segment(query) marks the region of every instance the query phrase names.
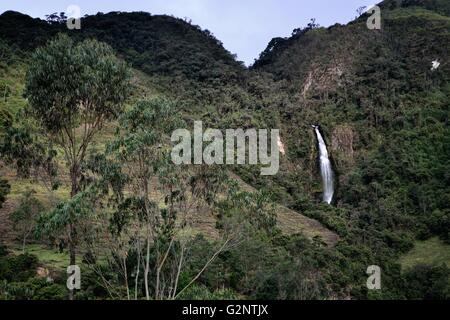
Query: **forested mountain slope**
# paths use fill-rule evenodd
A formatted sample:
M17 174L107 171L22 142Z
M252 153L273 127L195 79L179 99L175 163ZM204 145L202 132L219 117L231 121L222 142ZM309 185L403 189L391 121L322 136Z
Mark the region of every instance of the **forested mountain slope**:
M283 83L285 92L291 97L291 101L281 112L288 139L289 156L304 169L314 167L315 158L310 152L314 145L308 124L320 123L328 138L339 179L337 206L367 206L379 212L371 216L400 213L408 212L414 216L414 223L428 223L433 211L444 213L448 208L448 186L449 142L448 138L449 84L450 17L445 14L448 9L446 2L433 2L435 6L426 1L411 1L397 7L390 1L381 4L382 12L382 30L367 30L365 16L346 26L334 26L327 29L315 28L300 31L289 39L274 41L255 63L253 69L268 72L278 81ZM305 182L304 188L315 184L306 176L299 181ZM439 62L439 67L432 69L433 61ZM448 226L442 230L442 236L446 237ZM375 206L374 201L381 201Z
M300 213L317 220L338 235L340 240L334 249L324 247L319 238L312 242L295 235L288 236L257 234L248 237L241 248L219 256L219 261L199 281L211 293L222 286L237 294L254 298L448 298L448 267L429 265L402 270L398 259L413 248L415 241L439 237L441 243L450 243L450 132L449 128L450 96L450 4L444 0L390 0L381 3L382 30L369 30L366 25L367 13L348 24L323 28L313 23L295 30L290 38L274 38L249 70L236 60L211 33L182 20L167 16L153 16L147 13L108 13L82 18L82 30L67 31L64 21L47 22L14 12L6 12L0 16L0 99L0 112L13 119L27 103L22 96L24 76L33 51L60 32L67 33L75 40L93 38L111 45L119 56L135 69L137 89L133 97L163 95L174 100L187 123L201 119L209 126L221 128L280 128L287 155L281 157L280 173L272 177L260 177L259 169L251 166L230 167L250 188L272 193L281 215ZM332 206L321 203L322 186L317 161L318 152L312 124L319 124L326 141L337 177L336 192ZM366 287L366 270L369 265L379 265L383 271L383 291L368 291ZM6 119L0 125L6 127L9 123ZM439 250L449 250L446 244Z
M376 260L407 251L415 238L427 238L436 233L448 244L449 216L449 158L450 153L449 128L449 71L450 31L448 1L386 1L381 4L382 30L368 30L366 26L367 14L346 26L336 25L326 29L313 26L295 31L289 39L275 38L252 67L253 71L269 72L290 99L280 110L290 165L276 181L290 196L283 196L295 209L317 218L345 237L351 247L368 248ZM319 209L310 202L319 201L321 188L316 159L315 139L309 125L320 124L328 143L338 178L336 209ZM438 68L433 68L433 62L439 62Z
M286 197L293 208L317 218L346 238L352 246L369 248L376 260L395 252L404 252L411 248L414 238L425 239L434 233L449 243L449 188L450 142L449 138L450 82L450 21L448 1L386 1L381 4L382 30L368 30L366 26L367 14L346 26L336 25L326 29L313 26L307 29L295 30L293 36L287 39L275 38L252 67L253 71L269 72L291 99L280 112L282 125L285 132L289 161L294 163L297 172L287 169L283 178L276 182L293 197ZM311 198L320 199L320 179L316 163L315 140L309 124L320 124L327 140L338 177L335 209L320 209L311 204Z

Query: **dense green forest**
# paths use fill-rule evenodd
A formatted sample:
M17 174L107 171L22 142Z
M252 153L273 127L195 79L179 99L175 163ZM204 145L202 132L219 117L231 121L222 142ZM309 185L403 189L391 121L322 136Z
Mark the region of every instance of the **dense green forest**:
M52 15L45 21L10 11L0 14L0 299L449 299L450 295L450 81L450 3L444 0L382 1L382 30L368 30L365 13L348 24L322 28L313 18L308 25L294 30L290 38L274 38L249 69L228 52L211 32L182 19L139 12L114 12L83 17L81 30L68 30L63 16ZM279 128L286 153L280 159L280 171L275 176L261 176L259 166L176 166L170 162L170 133L177 128L191 128L196 119L213 128ZM336 175L336 192L332 205L323 204L317 145L311 124L320 124ZM66 287L67 265L81 265L82 289L69 292ZM382 290L367 289L367 266L378 265L382 271Z

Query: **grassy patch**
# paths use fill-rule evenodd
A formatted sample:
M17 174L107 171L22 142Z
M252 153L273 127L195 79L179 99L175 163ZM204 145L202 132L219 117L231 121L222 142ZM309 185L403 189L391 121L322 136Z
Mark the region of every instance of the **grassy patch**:
M25 246L25 250L26 252L37 256L40 263L44 265L49 268L61 270L65 270L69 264L69 256L66 250L61 253L56 249L50 249L44 245L38 244L30 244ZM17 246L12 249L13 253L18 255L22 253L22 246ZM76 258L81 259L81 256Z
M444 243L436 237L435 237L425 241L417 241L414 247L410 252L405 255L401 257L400 262L403 269L406 269L418 264L433 264L435 265L444 263L450 267L450 246Z

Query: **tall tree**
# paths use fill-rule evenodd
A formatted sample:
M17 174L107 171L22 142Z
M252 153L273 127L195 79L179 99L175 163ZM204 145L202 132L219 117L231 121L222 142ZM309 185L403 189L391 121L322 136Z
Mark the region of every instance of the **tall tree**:
M103 127L106 121L116 118L122 110L123 105L130 93L130 72L128 66L123 62L117 59L112 49L107 45L94 40L86 40L82 42L76 43L66 35L60 34L45 46L36 50L31 59L32 63L27 73L25 94L29 101L33 115L39 121L47 137L62 149L67 165L71 183L71 195L72 199L80 191L81 167L86 155L86 152L94 137ZM75 265L76 243L76 219L63 219L67 224L67 234L70 256L70 264ZM54 214L64 214L64 210L55 210Z
M134 106L122 114L119 120L120 125L115 138L108 146L105 155L97 155L88 166L98 178L97 183L109 197L107 203L114 213L108 215L109 220L99 224L98 234L104 239L111 238L101 250L109 248L114 268L124 279L119 286L114 286L109 282L103 281L105 286L111 297L120 297L125 291L128 299L132 297L130 290L130 277L134 277L134 298L138 299L142 292L146 299L174 299L194 283L220 253L230 246L231 240L226 233L214 253L197 272L188 284L179 281L189 256L189 249L193 242L193 234L192 229L196 218L195 212L213 201L225 185L226 173L218 168L191 167L173 164L170 155L170 136L173 130L185 125L172 101L163 98L138 101ZM90 265L103 280L102 271L94 265Z
M44 209L42 204L35 196L36 191L29 189L24 192L20 200L19 207L10 214L10 219L13 223L13 228L20 233L22 240L22 252L25 253L25 248L28 238L32 233L36 225L36 218Z

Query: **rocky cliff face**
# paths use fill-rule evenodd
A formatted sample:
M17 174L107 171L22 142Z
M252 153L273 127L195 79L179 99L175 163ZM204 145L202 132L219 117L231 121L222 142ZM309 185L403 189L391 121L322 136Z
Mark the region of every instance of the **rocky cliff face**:
M334 128L332 135L331 149L335 157L339 169L349 168L354 162L354 148L353 146L356 139L355 134L351 126L345 125L339 125Z

